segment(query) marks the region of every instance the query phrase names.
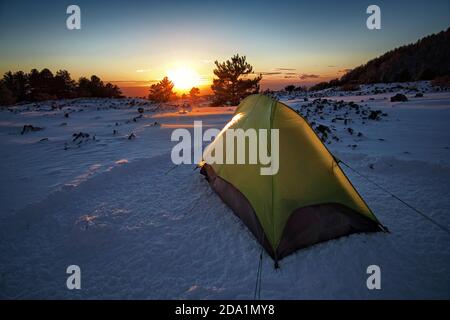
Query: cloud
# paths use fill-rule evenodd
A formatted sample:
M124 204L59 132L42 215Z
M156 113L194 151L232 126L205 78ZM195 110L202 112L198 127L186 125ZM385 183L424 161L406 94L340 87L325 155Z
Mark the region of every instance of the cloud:
M335 68L337 66L332 65L328 65L329 68Z
M264 76L284 75L284 78L294 78L298 77L298 73L294 72L285 72L288 71L293 71L297 69L285 68L275 68L270 71L254 72L254 74L260 74Z
M132 85L144 85L150 83L159 82L159 80L155 80L151 79L153 80L111 80L107 82L116 83Z
M136 72L139 73L149 72L152 70L148 68L146 69L137 69Z
M321 77L319 75L311 74L302 74L301 76L300 74L300 79L304 80L309 79L316 79Z
M339 70L338 73L347 73L351 71L353 69L341 69L343 70Z
M275 68L272 70L277 71L294 71L297 69L293 68Z
M258 74L271 76L269 75L280 75L284 73L281 72L253 72L253 74Z

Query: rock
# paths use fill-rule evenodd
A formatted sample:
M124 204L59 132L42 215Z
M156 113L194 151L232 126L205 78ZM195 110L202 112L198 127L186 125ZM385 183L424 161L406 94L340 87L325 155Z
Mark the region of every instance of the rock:
M399 93L389 99L391 100L389 101L394 102L404 102L408 101L407 97L403 94L402 94Z
M75 133L71 136L73 136L73 140L71 141L75 142L75 141L80 139L80 143L84 138L89 138L90 135L88 133L78 132L80 133Z
M329 127L321 124L316 127L316 131L319 135L320 134L321 139L324 143L326 141L328 137L328 133L331 133L331 131Z
M136 135L133 133L131 133L128 137L129 140L136 138Z
M382 113L382 111L380 110L374 110L376 111L371 110L369 115L368 118L368 119L373 120L380 120L380 116Z
M140 106L137 110L139 114L140 112L140 114L144 113L144 109L141 107Z
M143 115L141 114L138 116L133 118L132 120L133 122L137 122L137 119L139 119L143 117Z
M24 125L22 131L21 130L21 135L23 135L25 133L39 131L43 130L44 129L40 127L36 127L32 125Z
M320 124L316 127L316 131L320 133L330 133L331 131L329 127L321 124Z
M422 93L418 92L420 93L416 93L415 97L418 98L419 97L423 97L423 93Z

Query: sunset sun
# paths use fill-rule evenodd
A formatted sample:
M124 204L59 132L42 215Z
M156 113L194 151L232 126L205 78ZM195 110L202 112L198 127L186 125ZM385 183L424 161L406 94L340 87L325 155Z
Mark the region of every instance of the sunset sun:
M180 68L173 69L168 71L168 76L170 80L174 83L176 89L181 90L185 90L190 89L193 87L199 86L200 82L200 77L198 73L194 70L190 68L186 67L178 67Z

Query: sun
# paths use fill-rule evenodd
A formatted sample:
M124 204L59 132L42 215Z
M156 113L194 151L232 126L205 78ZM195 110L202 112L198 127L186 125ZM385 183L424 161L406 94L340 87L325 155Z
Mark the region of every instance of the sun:
M180 68L173 69L168 71L168 78L174 83L175 89L181 90L185 90L190 89L199 85L201 81L200 82L200 77L198 73L194 70L190 68L186 67L178 67Z

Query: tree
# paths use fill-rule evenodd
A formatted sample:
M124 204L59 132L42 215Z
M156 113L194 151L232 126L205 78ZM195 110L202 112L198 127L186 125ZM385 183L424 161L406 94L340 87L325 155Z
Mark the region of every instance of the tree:
M44 67L39 74L40 82L40 91L41 95L39 96L39 100L46 100L50 98L54 98L54 76L52 72L48 69Z
M28 82L27 73L26 75L23 71L19 71L14 74L15 87L15 91L13 91L13 93L17 100L25 100L27 95L28 86Z
M96 97L104 97L104 85L100 78L95 75L92 75L90 79L89 88L89 90L91 94L91 96Z
M21 101L25 100L27 95L28 79L27 75L23 71L19 71L13 74L11 71L4 73L3 80L3 84L8 90L13 97L13 99L17 101Z
M76 95L76 81L72 80L70 75L68 71L64 70L59 70L54 77L53 86L53 90L55 94L58 98L74 98Z
M295 86L293 85L289 85L285 87L285 92L286 90L289 94L291 93L295 90Z
M195 100L198 96L200 93L200 92L199 88L195 87L194 87L190 90L189 95L192 100Z
M28 95L31 101L40 101L52 99L56 98L54 91L54 85L53 87L54 78L53 73L49 69L45 68L40 71L40 72L36 69L32 69L28 77L28 82L29 90Z
M15 103L16 99L11 91L3 80L0 80L0 106L6 105L10 105L14 103Z
M148 99L155 102L166 102L174 98L177 94L173 92L174 85L173 82L168 79L168 77L164 77L160 82L151 85L149 94Z
M40 75L38 70L36 69L32 69L28 75L28 85L29 87L28 96L30 99L31 100L35 100L34 98L38 93L40 90Z
M80 97L91 97L90 86L90 80L85 77L80 77L78 81L77 96Z
M246 77L253 72L253 68L250 64L246 62L246 57L237 54L231 58L232 59L221 63L215 61L216 68L213 72L217 79L213 79L213 83L211 87L214 93L214 104L219 105L228 103L236 106L240 101L243 98L250 94L257 93L259 92L259 83L262 78L261 75L252 79Z
M78 82L77 95L79 97L90 97L111 98L121 98L123 97L119 87L110 83L104 84L102 80L98 76L92 75L90 79L84 78L86 77L81 77Z
M105 90L104 95L105 97L114 98L123 98L122 92L121 91L117 85L114 85L110 83L108 83L105 85L104 92Z

